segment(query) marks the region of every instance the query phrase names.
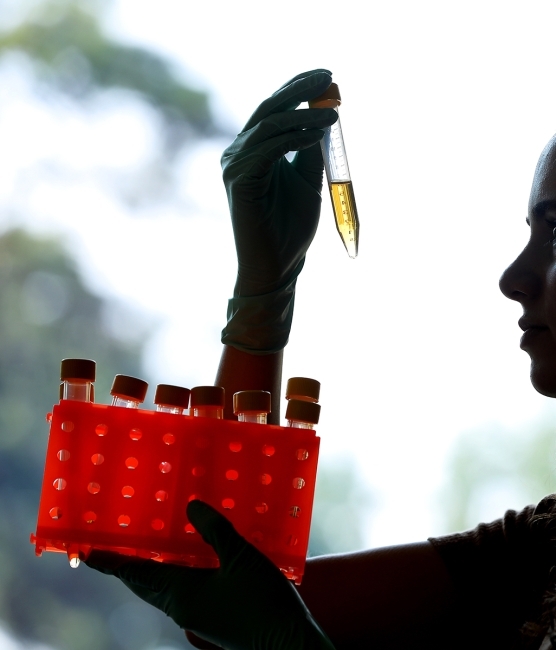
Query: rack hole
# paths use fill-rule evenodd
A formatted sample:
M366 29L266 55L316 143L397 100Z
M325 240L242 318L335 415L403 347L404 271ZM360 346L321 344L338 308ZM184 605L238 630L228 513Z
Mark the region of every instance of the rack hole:
M120 527L125 527L129 526L130 522L130 517L126 515L120 515L118 518L118 523Z
M194 500L199 500L201 499L200 495L196 494L189 495L188 502L190 502Z
M235 503L233 499L229 498L226 498L222 500L222 504L223 508L228 509L233 509L235 505Z
M226 471L225 475L228 480L237 480L238 476L238 472L237 471L233 469L230 469Z
M160 519L155 519L151 521L151 526L153 529L158 531L163 529L164 527L164 521Z
M88 491L92 494L97 494L100 490L100 486L98 483L94 482L90 482L87 487Z
M57 507L54 507L49 510L49 514L53 520L57 520L61 518L62 516L62 512L61 508Z
M122 494L124 498L131 498L134 494L134 488L131 486L124 486L121 491Z
M129 437L133 440L136 441L140 440L142 436L142 432L141 430L137 428L132 428L129 433Z
M165 461L159 464L159 470L163 473L168 473L170 472L172 468L170 463Z
M296 477L295 479L294 477L292 484L295 489L302 489L305 485L305 481L304 479L300 477Z
M262 484L264 485L268 485L271 483L272 479L271 475L269 474L262 474L260 478Z
M251 540L255 543L260 543L263 541L264 537L263 533L260 531L254 531L251 535Z
M192 534L196 532L196 531L192 524L190 523L189 523L185 525L184 529L186 533Z
M66 461L69 460L70 456L70 452L66 449L62 449L57 452L57 456L58 460L62 461Z
M73 431L74 427L74 423L70 421L64 421L61 426L62 430L66 432L69 432Z
M96 521L97 517L96 513L92 511L88 511L83 514L83 520L88 524L94 523Z
M129 457L125 460L125 464L128 469L132 470L138 467L138 460L134 457Z
M301 461L307 460L307 459L309 455L308 451L305 449L298 449L296 452L296 458Z
M97 424L95 428L95 432L98 436L102 437L106 435L108 432L108 426L104 424Z
M174 443L175 441L175 435L171 433L167 433L163 435L163 441L166 445L170 445Z
M155 499L160 502L167 500L168 496L167 492L163 490L160 490L155 493Z
M67 484L66 480L62 478L58 478L54 480L53 485L55 489L60 491L66 488Z
M229 448L232 452L236 453L242 450L242 443L238 441L233 441L229 443Z
M192 474L197 477L200 477L204 475L206 470L205 469L203 466L194 466L192 470Z
M270 445L264 445L262 448L262 453L267 456L270 457L274 455L275 451L275 450L274 446Z
M97 453L92 455L91 460L94 465L101 465L104 461L104 457L101 453Z
M300 517L301 509L299 506L294 506L289 507L289 515L293 518L298 518Z
M262 514L266 513L268 510L268 506L266 503L262 502L255 506L255 509L257 513Z

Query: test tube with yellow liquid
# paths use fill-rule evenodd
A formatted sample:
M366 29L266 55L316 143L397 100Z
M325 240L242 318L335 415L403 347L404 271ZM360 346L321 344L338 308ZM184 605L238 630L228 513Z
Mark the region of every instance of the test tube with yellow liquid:
M359 222L352 184L345 149L339 116L337 121L325 130L325 134L321 142L321 146L326 174L333 206L337 229L341 237L349 256L354 259L358 254ZM332 108L338 112L338 108L341 103L341 98L337 84L332 83L322 95L308 102L310 108Z

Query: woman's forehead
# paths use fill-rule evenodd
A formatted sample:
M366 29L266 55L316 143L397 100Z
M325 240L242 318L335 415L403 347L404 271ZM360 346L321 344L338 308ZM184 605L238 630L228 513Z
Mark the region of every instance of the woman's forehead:
M529 214L532 215L536 207L547 201L556 202L556 134L551 139L546 146L540 156L536 168L529 200Z

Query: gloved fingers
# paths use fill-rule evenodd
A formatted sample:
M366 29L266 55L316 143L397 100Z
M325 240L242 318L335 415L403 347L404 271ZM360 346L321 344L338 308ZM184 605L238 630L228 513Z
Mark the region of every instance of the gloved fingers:
M124 579L121 579L121 582L132 592L137 596L146 602L156 607L157 605L157 598L159 593L145 587L140 586L128 581Z
M188 503L186 512L190 521L196 529L201 535L204 541L214 548L219 558L222 567L225 568L245 547L247 543L237 532L229 520L209 505L199 500L194 500Z
M233 155L282 134L295 132L310 129L325 129L338 120L338 113L333 109L303 109L299 110L276 113L263 119L250 129L241 133L231 145L224 151L224 157Z
M322 189L324 166L320 144L315 145L298 151L292 162L292 165L302 178L306 181L315 189L319 191Z
M107 575L114 575L115 568L116 569L124 563L134 559L133 558L112 552L93 549L85 561L87 566Z
M292 80L277 91L270 97L261 103L246 123L242 132L249 130L263 119L272 114L285 111L292 111L301 103L319 96L328 88L331 82L331 75L326 71L318 71L314 73L308 73L307 76L300 76Z
M277 94L281 90L285 88L294 82L305 78L318 73L324 73L328 75L332 76L332 72L327 69L314 69L314 70L302 72L292 78L282 85L273 95Z
M274 164L290 151L297 151L310 147L319 142L323 135L322 130L314 129L281 135L255 147L227 159L222 159L224 184L228 184L239 176L255 178L262 178L267 174Z
M106 574L115 576L127 584L154 592L159 592L165 587L168 581L181 567L177 567L170 564L164 564L150 560L145 560L112 553L105 553L101 551L93 551L85 563L91 568Z
M220 650L220 646L215 645L210 642L203 639L189 630L185 630L185 635L189 643L200 650Z

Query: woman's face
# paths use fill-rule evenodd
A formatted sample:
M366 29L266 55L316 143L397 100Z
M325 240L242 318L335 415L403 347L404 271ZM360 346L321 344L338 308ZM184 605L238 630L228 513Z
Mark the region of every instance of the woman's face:
M536 168L530 197L527 221L530 227L530 240L522 252L503 274L500 280L500 287L505 296L522 304L523 314L519 321L519 325L524 332L520 347L528 353L531 359L531 381L536 390L547 396L556 397L556 136L554 136L542 153Z

